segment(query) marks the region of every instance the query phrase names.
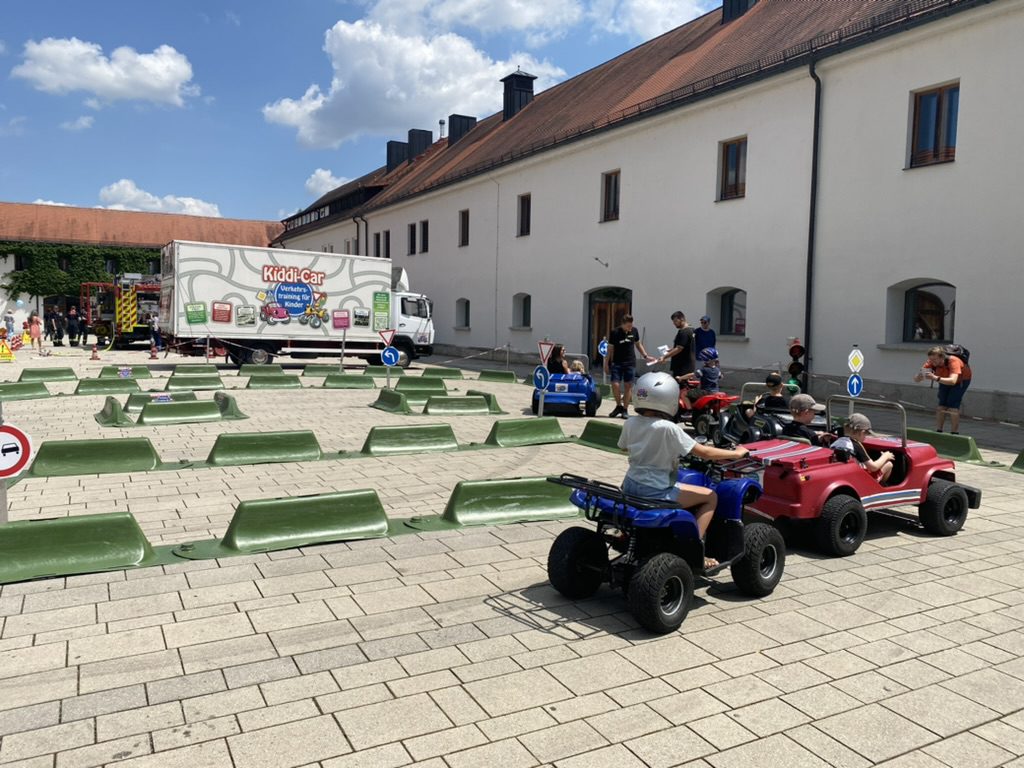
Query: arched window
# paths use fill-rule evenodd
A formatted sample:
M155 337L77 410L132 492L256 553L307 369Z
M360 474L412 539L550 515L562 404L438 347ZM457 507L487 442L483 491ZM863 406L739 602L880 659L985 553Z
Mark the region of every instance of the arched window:
M907 342L921 342L952 341L954 337L956 290L954 286L942 282L918 283L904 292L903 331L902 341Z
M456 302L456 328L470 328L470 301L465 298L459 298Z
M520 328L527 328L531 326L531 306L532 302L531 295L526 293L518 293L513 296L513 327Z
M739 288L728 287L718 289L709 294L709 313L713 318L717 315L717 335L728 335L745 336L747 323L747 292ZM718 313L713 310L717 304Z

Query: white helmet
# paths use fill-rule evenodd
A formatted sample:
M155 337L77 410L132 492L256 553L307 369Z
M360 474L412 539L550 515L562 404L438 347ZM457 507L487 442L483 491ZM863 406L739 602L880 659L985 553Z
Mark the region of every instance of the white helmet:
M633 394L634 406L638 411L647 409L661 413L671 418L675 416L679 407L680 388L674 377L667 373L661 372L651 372L643 375L637 380Z

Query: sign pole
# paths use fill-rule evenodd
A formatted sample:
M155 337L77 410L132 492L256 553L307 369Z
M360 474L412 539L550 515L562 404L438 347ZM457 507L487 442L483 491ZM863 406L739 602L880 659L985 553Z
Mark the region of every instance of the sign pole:
M344 363L345 351L347 332L347 328L343 329L343 333L341 345L341 353L339 361L339 373L344 374Z
M7 491L7 484L6 479L0 479L0 525L7 524L9 520ZM3 426L3 420L2 401L0 401L0 426Z

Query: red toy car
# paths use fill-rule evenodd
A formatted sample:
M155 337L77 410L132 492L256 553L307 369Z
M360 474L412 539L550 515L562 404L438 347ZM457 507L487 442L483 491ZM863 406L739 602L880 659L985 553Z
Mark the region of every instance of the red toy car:
M280 323L284 324L289 322L291 318L285 307L280 305L275 302L271 302L260 306L260 313L261 319L265 320L268 324Z
M859 399L852 402L898 410L902 426L901 437L870 436L863 443L869 455L876 456L883 451L891 451L895 456L893 472L884 486L844 452L784 438L745 444L752 456L764 462L763 495L748 507L749 511L774 520L813 521L816 542L824 553L840 556L852 555L863 542L867 529L867 511L905 505L916 506L918 519L926 531L935 535L948 536L957 533L964 525L969 510L980 507L981 489L956 483L955 462L939 457L932 445L906 441L906 416L902 406L886 402ZM828 423L832 423L832 401L851 402L850 398L834 396L828 400Z

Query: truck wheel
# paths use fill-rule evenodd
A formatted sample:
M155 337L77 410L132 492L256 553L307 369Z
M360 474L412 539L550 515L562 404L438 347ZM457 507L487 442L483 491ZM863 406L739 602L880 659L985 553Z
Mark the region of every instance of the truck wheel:
M785 543L782 534L772 526L762 523L753 523L745 526L743 530L744 546L744 556L731 566L732 577L739 590L745 594L759 597L771 594L781 579L785 563Z
M244 359L243 355L235 351L229 351L228 354L229 359L232 364L239 367L244 363Z
M954 535L963 527L968 513L969 503L965 489L953 482L940 479L932 479L928 487L925 501L919 507L919 518L924 528L933 535L942 536Z
M690 567L682 558L670 553L660 553L651 558L640 567L630 580L627 595L628 604L631 612L641 626L655 633L664 634L677 630L685 618L691 605L694 588L694 578Z
M412 343L407 340L404 339L400 340L394 340L393 345L400 353L398 366L404 369L408 369L412 360L415 356L415 352Z
M859 500L851 495L839 494L828 499L823 506L821 515L816 525L816 537L819 548L827 554L838 556L847 556L855 553L863 541L867 530L867 515Z
M556 538L549 551L547 566L549 580L555 589L564 596L576 600L591 597L606 579L608 564L607 548L602 538L596 531L581 527L573 527L565 530Z
M268 349L261 347L256 347L246 353L246 362L255 365L267 365L272 363L274 358L273 353Z

